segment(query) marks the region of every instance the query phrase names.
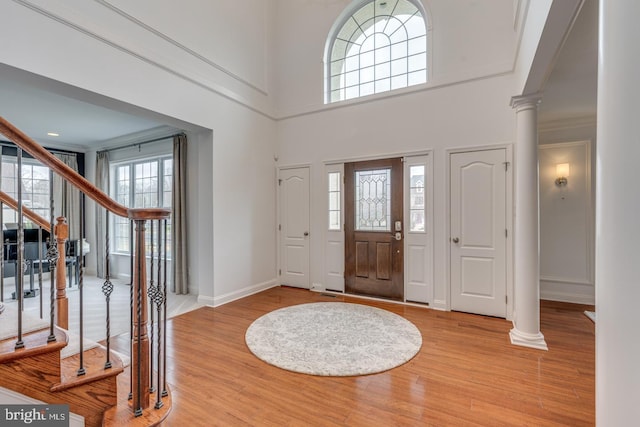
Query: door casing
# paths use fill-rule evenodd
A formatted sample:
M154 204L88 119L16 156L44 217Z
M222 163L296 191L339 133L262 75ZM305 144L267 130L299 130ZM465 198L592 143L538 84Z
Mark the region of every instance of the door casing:
M446 198L446 245L449 246L451 237L449 232L451 229L451 166L451 155L456 153L467 152L482 151L502 148L506 150L506 184L506 228L507 232L506 245L506 295L507 299L506 310L506 320L513 320L514 294L513 290L514 282L513 264L514 254L513 240L514 202L514 185L513 181L514 177L514 168L518 166L514 164L513 144L496 144L484 146L464 147L446 150L445 174ZM446 264L447 268L445 269L446 287L445 293L446 297L446 302L441 306L449 312L451 309L451 272L450 268L451 262L451 255L450 250L446 250L445 253Z

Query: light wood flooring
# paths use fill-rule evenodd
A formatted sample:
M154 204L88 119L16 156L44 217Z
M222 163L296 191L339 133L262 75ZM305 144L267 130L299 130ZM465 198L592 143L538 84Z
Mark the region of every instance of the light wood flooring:
M595 327L582 311L594 307L559 303L541 302L541 327L550 351L535 350L510 345L508 333L513 324L502 319L344 297L332 297L304 290L279 287L215 308L201 308L169 320L168 381L172 389L173 409L163 426L523 426L586 426L595 425ZM253 320L274 309L301 303L340 300L376 306L404 316L419 328L423 336L423 347L416 357L401 367L379 374L355 377L319 377L293 373L268 365L251 354L244 343L244 332ZM127 353L129 344L126 334L112 344L116 350Z

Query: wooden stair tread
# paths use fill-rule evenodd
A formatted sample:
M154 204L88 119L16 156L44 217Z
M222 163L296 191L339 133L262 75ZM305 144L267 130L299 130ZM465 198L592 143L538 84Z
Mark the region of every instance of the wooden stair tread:
M123 374L117 377L117 388L118 392L117 405L105 411L103 421L103 427L110 427L122 426L133 427L142 427L159 425L166 419L170 412L172 407L171 392L167 384L168 396L162 398L163 406L158 409L154 408L155 402L157 398L156 393L150 393L150 407L144 410L142 415L136 417L134 416L131 402L128 398L130 389L130 384L129 379L130 373L128 369Z
M84 358L83 363L85 371L84 375L78 376L77 373L79 366L80 354L76 354L72 356L62 359L60 367L61 375L61 381L51 387L51 391L59 391L118 375L123 372L124 368L122 360L112 352L110 358L112 367L105 370L106 352L106 348L102 346L98 346L84 351Z
M19 349L15 349L16 337L0 341L0 364L9 362L20 358L29 357L50 352L59 351L67 345L68 339L67 334L63 331L57 328L53 329L56 337L56 341L48 343L47 340L50 330L47 328L23 335L24 348Z

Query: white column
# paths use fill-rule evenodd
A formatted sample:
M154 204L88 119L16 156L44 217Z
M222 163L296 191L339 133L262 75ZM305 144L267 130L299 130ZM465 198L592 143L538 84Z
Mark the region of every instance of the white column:
M640 97L640 52L635 44L640 38L638 19L640 15L640 1L600 0L600 16L597 123L596 218L596 425L601 426L622 426L637 423L640 418L640 196L640 113L638 101Z
M515 198L515 225L514 242L515 246L514 267L515 277L514 288L514 326L510 333L511 344L547 350L547 346L540 329L539 288L539 224L538 159L537 107L541 99L540 95L512 97L511 105L516 111L517 127L516 131Z

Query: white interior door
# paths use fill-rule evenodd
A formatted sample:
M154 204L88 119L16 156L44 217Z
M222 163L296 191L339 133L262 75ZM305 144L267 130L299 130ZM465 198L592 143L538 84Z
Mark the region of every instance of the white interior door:
M281 284L291 286L306 288L310 288L309 273L309 260L310 256L309 247L309 168L286 169L281 170L279 179L280 193L280 269L279 269Z
M460 311L506 318L506 167L506 149L494 149L489 150L459 153L452 153L450 157L450 193L451 213L450 246L451 308Z

